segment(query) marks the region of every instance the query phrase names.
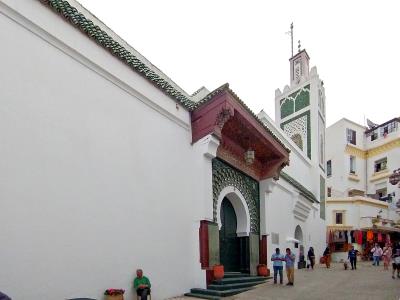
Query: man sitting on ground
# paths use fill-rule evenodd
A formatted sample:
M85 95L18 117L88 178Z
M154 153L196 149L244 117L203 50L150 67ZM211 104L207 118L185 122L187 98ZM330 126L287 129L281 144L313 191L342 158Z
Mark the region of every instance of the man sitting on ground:
M137 294L137 295L141 297L141 300L147 300L147 295L149 295L151 286L149 279L147 277L143 276L143 272L142 269L138 269L136 272L137 277L134 280L134 289L136 290Z

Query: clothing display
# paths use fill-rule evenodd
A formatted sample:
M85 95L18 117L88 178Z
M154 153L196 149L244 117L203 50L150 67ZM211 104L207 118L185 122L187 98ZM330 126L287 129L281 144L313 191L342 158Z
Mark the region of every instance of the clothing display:
M351 239L351 243L356 243L356 239L355 234L356 231L351 231L350 234Z
M383 241L382 234L380 233L378 233L377 238L378 242L382 242Z
M368 230L367 233L367 241L373 241L374 239L374 235L372 231L370 230Z
M358 242L357 243L361 245L362 245L363 236L363 232L362 231L358 231Z

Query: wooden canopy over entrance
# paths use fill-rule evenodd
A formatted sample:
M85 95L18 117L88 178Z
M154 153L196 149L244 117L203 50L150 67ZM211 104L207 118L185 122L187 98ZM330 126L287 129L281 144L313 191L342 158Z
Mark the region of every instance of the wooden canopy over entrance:
M192 129L192 143L196 142L208 134L212 134L220 139L220 143L217 152L217 156L258 181L272 177L278 178L281 169L285 166L289 164L289 156L290 150L286 148L282 142L263 124L226 84L211 93L205 98L198 103L197 107L193 110L191 115ZM255 161L251 164L246 164L244 157L245 153L249 149L254 150L255 156Z

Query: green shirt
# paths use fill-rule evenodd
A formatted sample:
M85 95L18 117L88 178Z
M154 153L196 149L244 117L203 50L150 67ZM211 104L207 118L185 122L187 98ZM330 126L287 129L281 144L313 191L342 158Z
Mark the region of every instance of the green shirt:
M139 285L140 285L144 284L148 286L149 289L151 286L150 282L148 278L144 276L143 276L140 278L136 277L134 280L134 288L135 290L138 289Z

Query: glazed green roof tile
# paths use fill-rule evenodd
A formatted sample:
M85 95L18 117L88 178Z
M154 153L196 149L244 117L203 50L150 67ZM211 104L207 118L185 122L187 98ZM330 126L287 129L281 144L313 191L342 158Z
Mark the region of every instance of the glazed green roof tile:
M280 176L282 178L298 190L303 197L304 195L304 197L312 202L320 203L311 191L310 191L292 177L286 173L281 171Z
M88 19L74 7L69 4L68 1L58 0L39 0L50 7L91 38L97 43L110 52L119 59L151 82L165 93L176 100L186 108L190 110L194 107L195 103L165 79L163 78L143 62L136 56L111 37L108 34L92 21Z
M211 92L206 96L198 102L196 104L195 109L206 103L212 99L212 98L221 93L224 91L229 91L229 92L243 108L244 107L258 122L276 141L289 153L292 151L272 132L259 118L246 104L246 103L239 98L237 94L230 89L228 83L226 83L218 88Z
M58 13L102 47L107 50L121 61L126 64L151 82L158 88L181 104L190 111L192 111L211 99L216 95L227 89L235 98L265 129L288 152L290 151L257 116L251 110L234 92L230 89L228 83L213 91L197 103L193 101L178 89L169 81L162 77L134 54L112 38L109 34L96 25L91 20L87 18L74 7L70 5L68 1L60 0L38 0L48 6ZM199 90L194 93L195 96Z

